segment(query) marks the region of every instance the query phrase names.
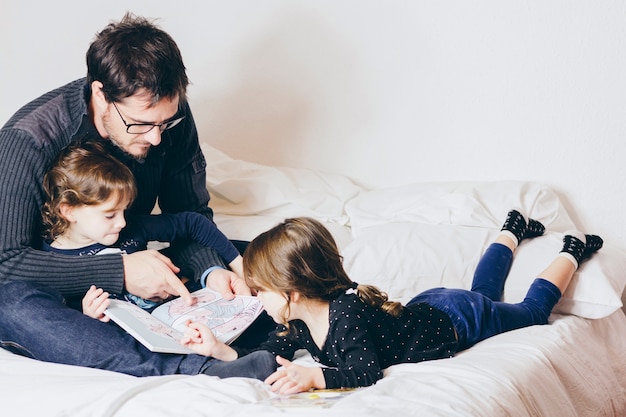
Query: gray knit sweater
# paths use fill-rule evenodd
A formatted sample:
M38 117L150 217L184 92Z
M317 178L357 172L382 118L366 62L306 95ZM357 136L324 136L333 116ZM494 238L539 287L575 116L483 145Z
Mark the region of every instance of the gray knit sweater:
M70 257L50 252L41 251L42 233L41 210L45 197L42 185L43 176L60 151L70 143L94 137L104 142L110 151L129 167L135 176L139 194L129 211L146 214L151 212L157 200L162 212L196 211L212 219L212 210L207 206L210 198L205 186L205 160L199 146L197 132L193 118L187 104L182 110L186 116L183 122L174 128L163 132L161 144L153 149L143 161L138 161L125 155L108 141L101 138L87 116L87 104L89 93L85 79L79 79L46 94L25 105L0 129L0 282L16 279L35 281L55 287L67 296L82 296L92 283L111 293L121 293L123 288L123 265L121 255L107 255L92 257ZM210 249L184 242L176 242L168 254L187 276L198 278L207 267L215 265L225 266L216 253Z

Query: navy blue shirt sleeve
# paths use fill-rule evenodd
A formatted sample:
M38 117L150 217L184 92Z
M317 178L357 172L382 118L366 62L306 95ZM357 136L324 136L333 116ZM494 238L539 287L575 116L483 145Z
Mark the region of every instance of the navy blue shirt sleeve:
M231 262L240 254L234 246L212 221L200 214L193 212L184 212L175 214L141 215L128 215L128 226L123 230L120 241L121 247L134 245L138 242L158 241L165 242L172 242L178 239L186 239L193 240L202 245L216 250L227 263Z

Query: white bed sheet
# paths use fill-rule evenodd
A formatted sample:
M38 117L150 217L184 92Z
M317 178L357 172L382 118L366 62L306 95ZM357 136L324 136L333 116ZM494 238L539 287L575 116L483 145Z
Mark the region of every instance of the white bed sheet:
M626 417L626 319L620 301L626 281L626 250L608 245L580 269L558 312L551 317L552 325L529 327L493 337L450 359L392 366L377 384L357 391L325 408L276 408L273 395L262 382L243 378L220 379L206 376L171 376L140 378L104 371L35 361L0 350L0 405L2 415L29 416L115 417L208 416L380 416L384 415L526 417L535 416ZM217 223L230 239L249 240L287 217L309 215L326 223L345 256L346 268L355 281L377 284L396 298L406 298L423 289L434 286L467 287L476 262L510 207L519 206L546 224L550 236L537 238L520 249L504 295L514 302L519 296L515 288L525 288L545 261L529 248L549 254L558 251L560 233L574 225L554 192L540 185L529 183L476 183L420 184L388 190L362 190L346 178L308 171L265 167L232 159L203 145L207 157L207 185L212 193ZM296 360L314 366L308 354Z
M386 371L386 376L375 385L358 391L332 404L331 408L280 408L271 404L272 395L261 382L244 378L220 379L206 376L172 376L139 378L104 371L39 362L0 350L0 390L3 409L17 416L134 417L139 415L162 416L277 416L284 414L306 416L376 416L387 415L524 417L529 416L625 416L626 410L626 316L620 310L607 318L594 320L571 316L553 316L554 322L548 326L535 326L503 334L484 341L453 358L414 364L394 365ZM298 361L310 363L310 358L304 357Z

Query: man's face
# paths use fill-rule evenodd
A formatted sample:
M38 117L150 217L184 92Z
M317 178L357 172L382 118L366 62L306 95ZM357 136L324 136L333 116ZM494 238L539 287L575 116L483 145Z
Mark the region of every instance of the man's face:
M147 156L151 147L159 145L161 141L161 130L159 126L155 126L145 133L128 133L127 124L158 124L172 120L177 114L179 99L162 98L156 105L151 105L150 97L144 94L136 94L117 103L109 103L106 111L102 117L102 124L110 140L118 147L136 159L142 159Z

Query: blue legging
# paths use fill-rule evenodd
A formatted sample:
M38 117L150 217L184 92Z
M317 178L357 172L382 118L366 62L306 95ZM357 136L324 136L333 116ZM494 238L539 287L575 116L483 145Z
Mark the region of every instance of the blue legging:
M421 302L426 303L445 312L450 316L458 336L459 351L469 348L480 341L504 332L533 325L547 324L550 313L561 296L560 290L552 283L542 278L535 279L521 303L511 304L501 301L505 281L513 261L513 253L508 247L494 242L487 249L476 268L471 290L438 288L427 290L414 297L408 304Z

